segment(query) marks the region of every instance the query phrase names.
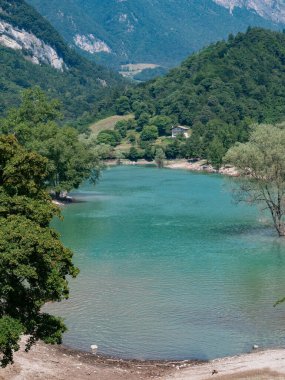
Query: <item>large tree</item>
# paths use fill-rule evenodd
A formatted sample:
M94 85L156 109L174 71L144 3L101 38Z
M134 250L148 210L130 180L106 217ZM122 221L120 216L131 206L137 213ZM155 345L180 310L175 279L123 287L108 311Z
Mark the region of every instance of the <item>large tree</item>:
M99 166L98 157L93 152L84 142L79 140L78 132L73 128L64 126L60 126L59 122L61 118L60 105L57 100L49 100L42 90L36 87L23 92L22 103L19 108L11 110L7 118L1 121L0 130L6 134L13 133L24 147L30 151L34 151L47 158L48 158L48 175L47 179L49 188L59 195L61 191L68 191L79 186L85 180L89 178L95 181L98 176Z
M6 136L2 135L0 139L0 363L3 367L13 360L13 351L19 350L19 342L21 334L27 334L29 338L26 348L28 349L36 340L40 339L48 343L60 343L62 334L66 329L62 320L46 313L41 311L43 305L50 301L59 301L68 297L68 288L67 275L76 276L78 271L72 263L72 252L63 246L59 239L59 235L48 225L54 216L59 215L58 208L51 203L51 199L46 191L46 180L48 173L48 160L33 152L29 152L19 145L15 137L10 135Z
M224 161L233 165L237 168L242 176L237 182L238 186L235 190L235 194L238 201L243 201L252 204L257 204L261 205L263 209L269 210L275 227L280 237L285 235L285 130L284 125L275 126L271 125L257 125L252 128L248 143L238 143L227 152Z

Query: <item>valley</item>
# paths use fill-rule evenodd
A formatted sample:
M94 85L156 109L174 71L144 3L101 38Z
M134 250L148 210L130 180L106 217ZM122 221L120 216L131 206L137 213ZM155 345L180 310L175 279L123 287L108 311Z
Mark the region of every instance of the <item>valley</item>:
M149 63L169 68L177 65L190 54L199 50L212 43L225 38L231 33L235 34L246 30L248 26L258 26L276 30L282 30L284 18L276 16L284 14L284 5L282 1L267 1L243 1L181 0L177 3L170 0L159 1L153 0L129 0L125 1L109 0L103 2L99 0L72 0L74 1L63 0L59 3L55 0L29 0L30 4L34 6L63 36L68 43L75 47L79 53L97 62L106 64L120 71L120 65L145 63ZM92 48L95 40L99 48ZM79 41L86 41L85 45Z
M138 379L184 380L285 378L284 272L285 268L285 6L282 0L253 0L71 0L0 0L0 365L0 379L97 379L101 380Z

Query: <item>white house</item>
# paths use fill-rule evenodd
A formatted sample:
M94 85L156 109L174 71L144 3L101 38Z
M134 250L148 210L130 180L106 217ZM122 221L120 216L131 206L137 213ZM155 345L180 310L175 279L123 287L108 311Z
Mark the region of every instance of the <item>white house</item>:
M183 126L176 126L172 128L172 138L176 138L179 135L184 135L185 138L189 138L189 134L188 132L190 128Z

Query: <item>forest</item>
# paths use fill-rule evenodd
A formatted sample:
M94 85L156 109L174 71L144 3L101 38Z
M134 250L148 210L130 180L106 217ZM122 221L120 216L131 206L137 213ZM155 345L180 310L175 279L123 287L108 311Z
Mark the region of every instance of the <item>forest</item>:
M190 127L192 132L190 139L182 140L180 145L176 141L167 146L172 153L168 154L169 158L182 157L196 157L205 158L219 166L226 151L237 141L243 142L247 140L251 125L258 123L276 123L284 120L285 106L285 34L258 28L248 28L247 33L239 33L235 36L230 35L227 41L221 41L206 48L200 52L194 54L184 61L180 67L173 69L165 76L127 90L116 102L117 112L122 114L132 112L135 116L135 129L140 132L144 127L155 124L156 117L162 117L168 122L166 128L160 129L159 134L166 136L170 134L170 126L180 124Z

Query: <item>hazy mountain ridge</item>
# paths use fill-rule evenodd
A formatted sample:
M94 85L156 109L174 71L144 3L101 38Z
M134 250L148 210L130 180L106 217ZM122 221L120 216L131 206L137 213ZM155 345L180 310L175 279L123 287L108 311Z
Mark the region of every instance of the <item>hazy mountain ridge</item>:
M227 8L232 12L237 8L245 8L250 10L254 10L257 14L266 19L271 20L278 23L285 23L285 4L283 0L213 0L218 4L223 6Z
M98 61L117 67L122 64L137 63L147 63L170 67L178 64L191 53L198 50L213 42L225 38L231 33L235 33L246 30L248 26L258 26L275 29L282 28L278 24L264 18L251 8L245 7L235 8L231 15L229 11L228 1L218 5L219 0L181 0L177 1L169 0L160 1L156 0L60 0L28 0L43 16L47 18L69 43L80 48L82 53Z

